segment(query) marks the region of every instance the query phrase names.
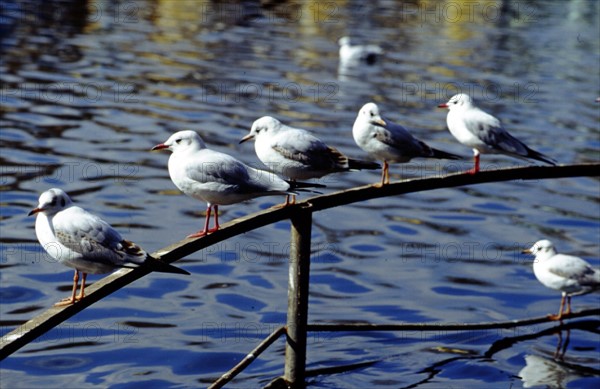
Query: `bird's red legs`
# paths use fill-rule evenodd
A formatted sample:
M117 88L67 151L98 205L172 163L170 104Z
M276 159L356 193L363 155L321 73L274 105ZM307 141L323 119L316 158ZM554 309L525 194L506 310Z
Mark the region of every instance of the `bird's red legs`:
M271 208L275 209L278 209L286 207L290 205L292 205L296 204L296 195L292 194L288 194L287 196L286 194L286 199L284 203L275 205Z
M218 217L218 205L215 205L213 206L214 210L214 217L215 227L211 230L209 230L209 232L213 232L217 231L220 227Z
M87 277L87 273L83 272L82 273L82 281L81 285L80 292L76 299L77 301L81 300L84 296L84 290L86 282Z
M218 205L214 205L208 204L206 211L206 215L204 229L193 234L187 236L187 238L191 238L202 237L216 231L220 228L218 220ZM215 228L209 229L210 218L211 214L211 209L214 208L214 214Z
M466 172L466 173L470 174L474 174L478 173L480 169L479 170L480 157L480 153L478 152L474 152L474 167Z
M389 184L390 181L389 176L389 165L385 159L383 165L382 174L381 183L377 184L374 185L377 187L381 187L386 184Z
M287 196L286 194L286 199L284 203L283 204L275 205L273 208L277 209L286 207L290 205L295 205L296 203L296 195L292 194L288 194ZM296 181L290 178L290 182L293 183Z
M292 194L288 194L290 195L286 195L286 199L285 203L280 207L285 207L289 205L293 205L296 204L296 196Z
M566 293L563 293L561 300L561 302L559 312L557 315L548 315L548 317L552 320L560 320L562 319L564 306L567 299ZM571 313L570 304L570 295L568 298L568 308L566 312L564 313L567 314L567 315Z
M83 272L82 285L81 290L79 296L76 297L76 293L78 285L79 277L79 271L75 269L73 280L73 284L71 297L63 299L60 301L54 304L54 306L63 306L70 305L84 297L83 296L83 292L86 278L87 274Z

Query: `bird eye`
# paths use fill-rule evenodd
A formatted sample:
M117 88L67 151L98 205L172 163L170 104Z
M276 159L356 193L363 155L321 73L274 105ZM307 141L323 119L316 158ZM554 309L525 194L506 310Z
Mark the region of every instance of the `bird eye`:
M373 112L369 112L369 113L371 117L375 116Z
M183 140L180 138L178 139L177 139L174 141L178 144Z

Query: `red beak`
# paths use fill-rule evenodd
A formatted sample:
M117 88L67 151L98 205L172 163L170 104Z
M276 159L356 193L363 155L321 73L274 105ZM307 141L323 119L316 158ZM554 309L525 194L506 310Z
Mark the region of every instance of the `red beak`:
M32 210L28 213L28 216L30 216L38 213L44 210L40 208L36 208Z
M443 103L441 104L440 104L436 107L441 108L448 108L448 107L447 103Z
M159 144L157 145L153 147L152 147L151 151L160 150L168 148L170 146L168 146L164 144Z

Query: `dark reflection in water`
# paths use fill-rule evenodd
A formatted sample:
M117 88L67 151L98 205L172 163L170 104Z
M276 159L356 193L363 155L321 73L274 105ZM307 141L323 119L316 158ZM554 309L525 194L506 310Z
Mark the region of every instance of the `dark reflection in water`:
M198 130L209 146L260 167L252 146L237 144L255 119L266 114L308 130L353 158L367 158L354 143L350 131L359 107L374 100L392 121L404 124L431 145L466 157L458 162L417 161L391 167L392 179L428 177L469 169L471 151L454 140L445 127L446 112L434 108L456 92L469 92L484 109L501 118L506 127L530 146L564 163L598 161L600 154L599 104L599 6L597 1L376 1L239 2L166 0L160 1L3 1L0 10L0 140L0 334L5 334L64 296L72 272L45 256L34 236L34 219L26 217L42 191L57 185L67 191L77 204L101 216L151 253L201 228L204 204L181 195L167 176L167 156L148 150L177 130ZM431 323L495 321L545 315L554 309L556 295L534 280L530 259L518 253L542 237L553 240L559 249L600 265L600 186L597 177L492 184L397 196L319 212L314 216L309 319L314 322ZM80 387L120 385L190 386L209 383L238 362L263 338L286 321L289 227L287 220L231 239L185 258L179 264L194 275L185 279L154 273L97 303L2 362L2 387ZM563 360L553 358L556 336L534 336L481 358L493 343L545 330L541 327L513 331L310 334L308 366L312 368L367 363L349 373L316 376L310 384L317 387L358 387L517 386L525 365L550 366L543 385L598 386L598 333L586 330L572 331ZM283 342L279 342L238 377L233 387L259 387L282 372ZM372 66L339 64L337 38L347 35L361 43L384 47L384 59ZM379 181L379 171L332 175L320 179L327 192ZM277 204L267 198L222 208L222 220L231 220ZM528 162L485 154L482 169L522 165ZM577 308L598 307L598 295L578 298ZM523 386L535 380L523 376Z

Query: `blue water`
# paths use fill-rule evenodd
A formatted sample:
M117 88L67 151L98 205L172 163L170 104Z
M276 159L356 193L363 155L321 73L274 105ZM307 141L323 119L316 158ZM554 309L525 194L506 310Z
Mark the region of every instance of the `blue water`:
M391 167L392 179L427 177L471 168L471 151L455 141L445 127L446 111L434 108L458 91L470 93L482 108L500 117L508 129L531 147L567 164L600 160L600 71L600 6L594 0L558 2L501 2L425 1L284 2L280 4L176 1L80 2L3 1L0 10L1 149L0 160L0 334L4 334L69 294L72 271L51 261L36 242L33 217L27 217L41 192L56 185L66 190L79 205L101 216L126 236L152 253L202 228L204 205L179 193L167 176L167 153L150 153L150 148L178 130L196 129L211 147L260 167L251 144L238 144L255 119L266 114L310 131L354 158L366 158L350 137L357 110L368 101L376 101L387 118L404 124L434 147L465 156L465 161L417 161ZM510 320L557 312L560 294L537 283L531 268L532 259L519 253L541 237L551 239L562 252L575 254L600 267L600 183L596 177L518 181L409 194L335 208L314 214L309 321L321 323L465 323ZM244 357L259 341L286 321L289 225L286 220L220 243L177 262L192 276L152 274L100 301L1 362L0 387L195 387L208 385ZM558 335L537 335L483 357L497 340L542 332L549 324L511 330L450 332L444 331L310 333L307 363L309 368L373 362L350 372L309 378L310 387L521 387L534 381L543 386L597 387L600 382L600 339L596 331L573 329L563 359L555 357ZM284 340L280 340L234 380L230 387L260 387L283 372ZM385 48L385 57L373 66L339 67L336 40L344 35ZM379 181L379 171L330 175L319 180L328 192ZM223 223L275 205L280 199L265 198L220 208ZM483 155L482 169L528 164L508 157ZM574 309L599 307L598 294L573 298ZM545 373L546 378L532 377L530 371Z

